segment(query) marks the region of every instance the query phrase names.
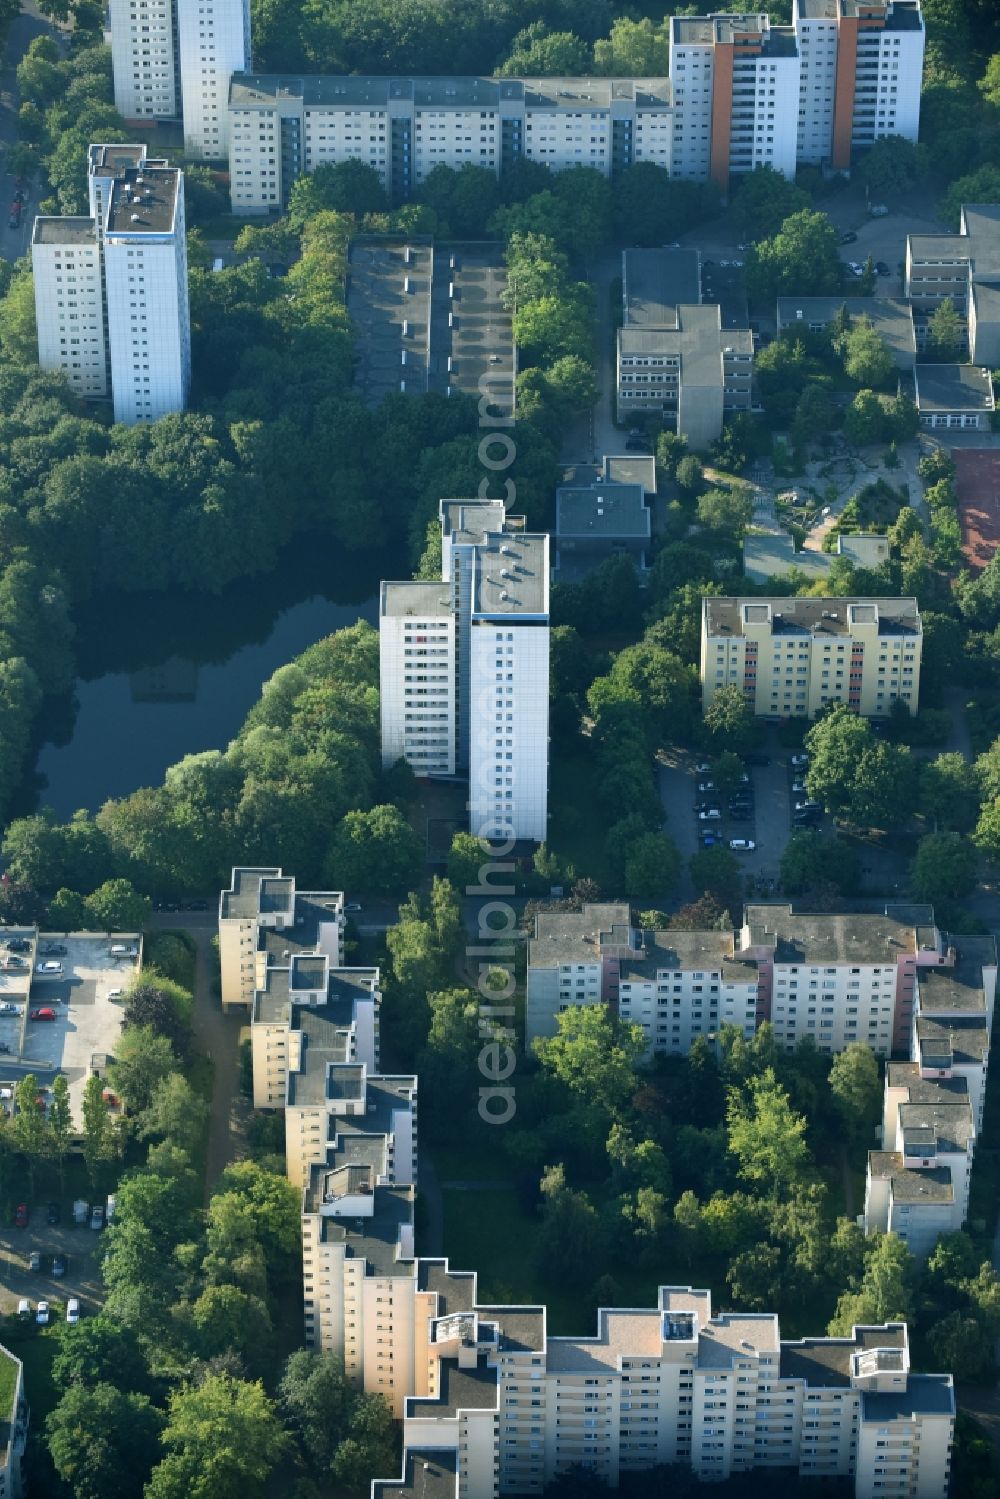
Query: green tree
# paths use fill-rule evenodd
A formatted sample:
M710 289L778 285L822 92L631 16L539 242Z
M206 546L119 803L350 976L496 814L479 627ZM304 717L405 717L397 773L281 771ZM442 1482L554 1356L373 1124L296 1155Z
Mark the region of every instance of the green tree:
M933 1324L927 1331L927 1341L935 1360L944 1360L941 1366L951 1372L954 1378L965 1383L979 1383L993 1371L995 1341L993 1332L977 1318L955 1310Z
M735 485L728 489L713 488L701 495L697 503L697 519L702 526L711 531L715 531L731 537L735 540L741 540L752 519L752 501L749 487L745 485Z
M903 137L892 135L875 140L859 159L858 172L874 201L890 193L904 193L915 188L926 172L925 148Z
M964 835L952 830L929 834L921 839L910 867L910 875L913 892L921 899L934 903L960 899L970 894L975 887L977 867L976 850Z
M321 163L311 172L298 178L293 185L289 198L288 218L294 228L301 229L307 221L326 211L360 216L383 212L387 206L386 194L376 170L365 162L354 158L335 163Z
M423 847L420 839L399 809L391 805L381 805L367 811L355 810L347 813L334 835L327 863L330 878L338 880L345 887L353 891L389 894L410 887L417 880L423 861Z
M301 1196L282 1171L277 1172L254 1160L242 1160L229 1165L219 1178L217 1191L224 1194L233 1194L247 1204L253 1213L256 1236L263 1247L270 1266L296 1258L301 1253Z
M849 1336L854 1325L910 1320L912 1306L913 1258L903 1241L892 1233L876 1235L869 1243L863 1275L858 1290L844 1292L839 1298L836 1311L828 1326L828 1335L836 1337Z
M334 1353L300 1349L292 1353L286 1360L277 1393L278 1405L286 1424L295 1435L313 1471L319 1476L327 1473L340 1444L346 1435L357 1396L356 1390L346 1378L342 1360Z
M358 1397L352 1410L348 1435L339 1444L331 1469L332 1478L347 1493L362 1499L369 1493L373 1474L390 1473L398 1470L398 1455L395 1424L389 1403L379 1394L364 1394Z
M862 754L871 746L873 739L868 723L841 704L819 719L806 735L805 744L810 756L810 762L806 777L806 784L810 796L820 801L830 812L844 814L850 805L856 769Z
M877 1059L869 1047L859 1042L852 1042L834 1058L829 1075L829 1086L848 1134L861 1143L871 1136L880 1115L882 1096L882 1086Z
M935 830L941 829L968 832L974 827L979 809L979 792L975 767L959 752L945 752L920 766L919 803L921 814L933 823Z
M500 75L509 77L580 76L589 70L590 55L587 44L569 32L552 32L543 21L535 21L516 34L512 41L509 55L498 71Z
M149 897L139 894L128 879L119 878L107 881L85 898L85 907L95 930L135 932L141 931L148 921L152 908L152 903Z
M125 1389L142 1391L148 1383L149 1371L133 1332L101 1313L72 1325L61 1323L56 1334L59 1345L52 1362L52 1376L56 1389L64 1389L70 1385L90 1386L114 1383Z
M604 1005L573 1005L556 1016L558 1029L555 1036L535 1038L533 1047L544 1069L561 1082L587 1106L596 1108L612 1119L622 1117L628 1101L636 1086L636 1066L646 1050L645 1036L639 1025L615 1025Z
M746 754L759 741L760 731L753 714L753 710L739 686L734 683L718 688L705 711L703 722L714 746L732 750L738 754Z
M185 1056L190 1046L191 1026L193 1011L193 997L182 985L167 978L151 966L143 969L128 986L123 1003L125 1029L147 1028L155 1034L166 1038L180 1057ZM157 962L162 960L163 947L157 944Z
M84 1088L82 1106L82 1151L91 1181L95 1188L100 1175L102 1166L114 1157L116 1143L114 1127L104 1098L102 1081L95 1073L87 1078Z
M671 895L676 888L680 876L681 856L677 846L666 833L649 831L641 834L635 839L625 857L624 872L625 891L629 899L634 901L653 900Z
M157 1086L176 1070L177 1058L168 1038L156 1035L150 1027L130 1027L122 1032L110 1071L112 1084L132 1113L138 1114L149 1108Z
M63 1073L58 1073L52 1082L51 1097L48 1112L48 1125L52 1149L57 1158L60 1175L60 1182L64 1184L65 1161L73 1135L73 1122L70 1104L68 1081Z
M59 932L66 932L86 930L90 922L90 915L83 897L71 889L60 888L49 903L47 910L47 923L52 930Z
M560 1266L560 1275L570 1284L581 1285L586 1283L601 1252L603 1240L601 1223L596 1210L585 1192L574 1190L567 1183L564 1165L559 1164L545 1168L540 1184L542 1199L542 1219L539 1241L541 1263Z
M927 325L928 352L937 362L950 363L958 359L965 343L965 330L962 319L956 310L953 299L945 297L929 318Z
M891 355L884 341L869 318L854 319L850 330L841 342L839 349L847 376L857 384L868 389L875 389L886 386L894 376L895 368Z
M689 860L689 869L693 886L698 893L710 895L723 910L737 911L742 909L743 877L738 858L725 846L716 846L699 850Z
M868 445L882 440L885 432L885 414L884 409L877 395L871 389L859 389L847 409L844 425L844 432L849 442L857 446Z
M35 1166L50 1154L53 1143L43 1110L38 1107L39 1086L36 1074L28 1073L16 1082L14 1089L14 1112L6 1131L10 1145L25 1157L33 1190Z
M841 269L836 232L826 215L804 207L786 218L776 234L754 246L748 255L746 277L752 297L765 301L780 295L834 295L841 284Z
M779 1084L772 1069L768 1068L760 1075L750 1079L747 1095L738 1088L730 1089L727 1105L728 1150L738 1161L740 1175L752 1182L767 1183L776 1198L785 1195L798 1183L804 1180L810 1168L809 1150L805 1140L805 1120L792 1110L787 1093Z
M85 1386L75 1382L66 1389L45 1422L46 1443L56 1472L77 1499L132 1499L146 1481L158 1457L159 1437L164 1420L145 1395L127 1392L108 1382Z
M859 889L862 881L860 861L856 849L842 838L825 835L814 829L798 829L793 831L781 857L779 869L782 888L788 895L800 895L832 885L839 895L855 894Z
M669 70L669 23L665 20L658 25L648 18L633 20L626 17L620 17L612 22L609 38L597 40L594 44L594 71L599 74L614 77L666 77Z
M206 1102L192 1087L185 1077L177 1072L171 1072L154 1085L148 1106L138 1115L138 1132L142 1138L156 1137L168 1139L189 1154L194 1152L202 1135L208 1111Z
M263 1300L232 1285L209 1284L205 1287L191 1307L192 1320L197 1332L199 1349L203 1357L210 1359L234 1352L242 1356L248 1368L254 1369L270 1361L273 1331L270 1314Z
M154 1470L144 1492L147 1499L253 1499L264 1494L268 1478L285 1453L289 1442L272 1404L259 1383L249 1383L224 1374L210 1374L197 1386L186 1386L170 1395L167 1422L161 1438L166 1454Z
M764 240L779 234L785 221L794 214L809 209L809 195L770 165L764 165L740 176L738 186L733 195L732 212L737 231L745 240Z

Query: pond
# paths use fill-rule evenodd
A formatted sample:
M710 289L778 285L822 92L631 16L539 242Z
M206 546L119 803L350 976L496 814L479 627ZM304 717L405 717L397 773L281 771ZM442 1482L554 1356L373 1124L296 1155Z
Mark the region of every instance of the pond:
M385 552L355 555L333 550L327 537L303 537L283 553L276 570L264 576L235 583L216 596L170 593L114 595L89 604L76 612L78 676L71 697L50 705L41 722L41 741L34 771L19 795L16 814L49 804L62 819L81 807L94 811L106 800L161 781L167 768L187 754L227 746L272 672L324 636L361 618L377 622L379 579L410 573L403 559L388 558Z

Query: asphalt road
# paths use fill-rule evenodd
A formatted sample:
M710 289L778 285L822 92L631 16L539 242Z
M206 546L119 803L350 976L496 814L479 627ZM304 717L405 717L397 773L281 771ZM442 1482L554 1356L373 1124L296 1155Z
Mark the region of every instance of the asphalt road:
M28 253L34 217L37 211L39 193L37 179L26 185L26 199L22 207L20 223L16 229L9 229L9 211L16 185L14 176L6 170L6 148L17 140L17 119L19 104L16 87L16 68L31 42L39 35L53 35L62 47L63 39L55 28L40 16L31 0L25 0L21 13L12 22L8 33L3 70L0 74L0 144L3 148L3 169L0 173L0 256L8 260L15 260Z

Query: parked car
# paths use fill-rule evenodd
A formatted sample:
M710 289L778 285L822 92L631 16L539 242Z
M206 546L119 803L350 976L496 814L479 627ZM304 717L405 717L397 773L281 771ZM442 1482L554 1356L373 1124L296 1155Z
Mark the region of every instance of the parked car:
M805 793L807 789L806 786L805 781L800 778L796 778L792 784L792 792L797 795Z
M354 901L345 903L344 908L343 907L345 913L360 913L363 909L361 903Z
M9 228L13 230L18 228L21 220L21 202L15 198L11 204L9 222Z
M814 799L807 798L794 804L794 812L813 811L820 813L822 812L822 807L820 803Z
M90 1213L90 1206L84 1199L76 1199L73 1204L73 1215L74 1223L78 1226L82 1226L86 1224Z
M721 814L718 808L713 807L698 812L698 821L712 821L721 819Z
M864 272L864 268L860 263L853 261L848 262L848 267L852 275L859 278L863 276Z
M874 217L883 217L888 215L889 209L887 205L883 204L874 204L869 209L870 215Z
M811 809L800 812L795 812L792 819L794 827L811 827L817 825L822 819L822 812L817 809Z
M59 1224L61 1215L59 1204L51 1201L47 1206L47 1223L51 1225Z
M0 1003L0 1015L16 1015L20 1013L20 1005L9 1001L4 1001Z
M68 950L65 945L56 943L49 943L40 949L41 955L54 956L65 955Z
M857 240L857 233L853 231L845 231L840 238L840 243L843 245L855 243Z
M50 1319L50 1303L46 1300L40 1300L37 1307L35 1320L38 1325L47 1325Z
M35 976L45 978L58 976L63 973L63 967L62 963L55 959L49 959L36 964L35 969Z
M695 772L701 776L707 776L711 774L712 770L712 763L708 761L698 761L695 766Z
M739 838L730 839L729 846L732 851L754 851L756 847L755 841L751 839Z
M66 1311L66 1322L70 1325L74 1325L80 1321L80 1304L79 1299L75 1297L71 1297L67 1302Z
M68 1268L67 1258L63 1253L58 1253L53 1256L51 1272L54 1277L60 1278L65 1276Z
M810 762L810 758L808 754L804 752L798 752L791 756L790 762L793 767L808 767Z
M27 952L30 948L30 942L27 938L13 937L9 937L3 945L11 952Z
M30 1017L32 1021L53 1022L56 1020L56 1012L52 1007L45 1006L30 1011Z
M700 843L702 847L707 848L714 847L719 841L714 834L707 832L703 832L700 836Z
M17 1205L14 1216L14 1226L20 1228L26 1228L30 1220L30 1214L28 1206L23 1203Z
M112 1193L108 1195L106 1205L106 1221L109 1225L114 1219L116 1210L116 1195Z
M95 1231L100 1231L104 1225L104 1207L100 1204L95 1204L92 1208L90 1218L90 1228Z
M118 987L107 990L106 998L108 1002L117 1002L123 999L125 992L124 988Z
M705 780L698 783L697 787L698 793L704 793L716 790L713 780Z
M21 1298L18 1302L17 1312L18 1316L21 1321L30 1321L32 1314L32 1304L28 1298Z
M202 899L196 899L186 903L184 909L193 912L200 912L209 910L209 901Z
M875 263L875 268L877 275L887 277L891 275L891 270L887 263L881 260L880 260Z
M42 1258L41 1253L38 1249L31 1251L29 1258L29 1270L34 1273L39 1273L42 1269Z

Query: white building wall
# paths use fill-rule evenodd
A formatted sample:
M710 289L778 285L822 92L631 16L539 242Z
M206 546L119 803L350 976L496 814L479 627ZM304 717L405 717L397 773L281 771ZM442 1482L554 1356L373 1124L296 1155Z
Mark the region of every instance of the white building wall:
M602 109L546 110L530 108L526 110L524 133L524 156L556 170L582 165L592 167L610 177L612 158L612 127L610 111Z
M797 152L799 163L817 165L830 160L832 153L832 135L837 65L837 26L835 17L802 17L797 0L793 14L800 56L800 80L798 110Z
M173 0L108 0L115 101L116 110L127 120L175 119L180 113Z
M664 969L658 971L654 979L621 979L619 1010L622 1021L641 1024L652 1052L686 1056L695 1037L715 1033L721 1024L737 1025L748 1040L755 1034L757 984L723 983L720 971Z
M178 174L177 205L173 232L163 235L136 232L108 234L105 239L105 273L109 347L115 420L129 424L156 420L163 415L185 409L190 381L190 325L182 174Z
M196 159L221 160L228 156L228 99L230 76L251 67L249 0L176 0L179 47L185 154Z
M313 106L303 110L303 170L310 172L323 163L337 163L352 159L362 160L377 172L384 188L389 189L390 129L388 110L375 108L325 107ZM434 164L443 158L435 157Z
M855 1499L882 1499L891 1494L907 1495L907 1499L943 1499L949 1488L950 1452L954 1424L952 1416L921 1414L892 1421L861 1420L859 1424L857 1466L855 1485Z
M874 125L858 120L858 97L856 92L853 144L857 148L888 135L899 135L914 142L918 136L924 44L924 29L896 30L890 25L879 31L862 30L859 36L857 61L859 66L868 58L877 63L878 90Z
M436 166L444 165L457 170L468 164L499 171L500 135L499 111L495 109L429 108L414 109L413 159L415 184L419 186ZM372 127L371 122L367 122L367 133L370 138Z
M42 368L62 370L75 394L94 400L108 395L107 354L104 330L100 249L94 223L91 243L76 238L54 243L49 239L59 220L36 221L35 237L31 247L39 362ZM38 242L39 221L46 225L44 242Z
M957 1202L921 1204L911 1203L898 1203L889 1189L885 1231L896 1234L919 1262L925 1262L941 1235L959 1230L964 1222L964 1215ZM872 1222L871 1228L880 1226Z
M674 119L672 111L637 109L633 130L634 152L633 158L635 162L651 162L669 172L673 172L673 151Z
M367 1393L381 1393L389 1403L397 1420L403 1419L405 1397L413 1392L414 1382L415 1283L411 1277L368 1276L363 1278L360 1288L361 1339L363 1348L363 1387Z
M272 209L277 211L283 203L283 190L280 116L275 108L236 108L229 110L229 158L232 208L235 213L265 213Z
M380 622L380 699L382 762L387 768L403 757L418 775L454 775L456 768L455 722L455 619L451 613L424 617L381 613ZM442 598L449 591L441 582Z
M473 621L471 634L470 719L470 829L478 836L544 841L547 833L548 723L549 686L549 624L531 624L502 619Z
M670 68L675 112L673 134L673 176L691 180L707 180L710 170L710 160L714 63L714 49L708 45L675 45L672 41L670 51Z
M863 1042L882 1057L891 1053L897 976L895 964L879 965L846 964L828 965L793 965L775 964L771 1016L778 1042L792 1049L806 1035L811 1036L823 1052L837 1052L853 1041ZM885 1143L886 1150L896 1148Z

